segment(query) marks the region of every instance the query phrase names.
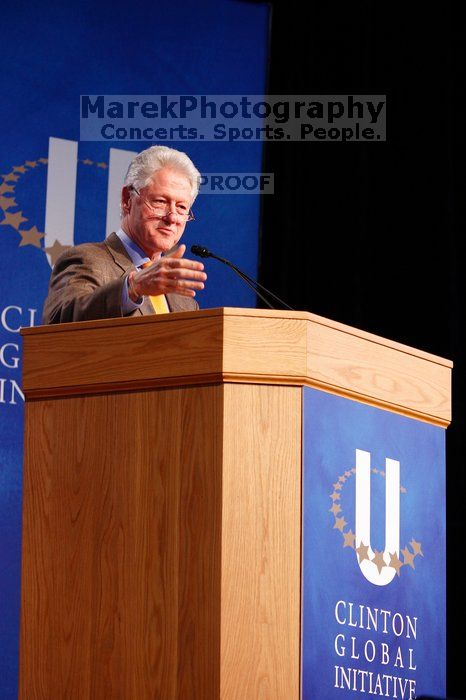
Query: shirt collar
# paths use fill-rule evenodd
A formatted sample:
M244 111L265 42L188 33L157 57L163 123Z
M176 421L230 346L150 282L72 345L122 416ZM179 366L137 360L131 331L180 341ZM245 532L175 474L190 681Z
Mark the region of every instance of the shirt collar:
M121 227L116 233L133 263L137 267L141 267L145 263L150 261L150 259L140 248L127 234Z

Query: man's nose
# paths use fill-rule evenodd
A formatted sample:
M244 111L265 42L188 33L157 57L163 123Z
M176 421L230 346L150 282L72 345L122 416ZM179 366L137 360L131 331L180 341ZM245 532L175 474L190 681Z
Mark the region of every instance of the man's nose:
M165 213L164 218L171 218L172 220L178 218L178 214L175 207L169 207Z

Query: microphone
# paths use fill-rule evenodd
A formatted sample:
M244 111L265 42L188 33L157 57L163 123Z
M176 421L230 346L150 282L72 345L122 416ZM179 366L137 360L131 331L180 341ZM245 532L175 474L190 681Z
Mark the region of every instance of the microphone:
M262 300L271 310L276 308L264 297L259 290L261 290L280 303L287 309L294 311L294 309L276 295L242 271L235 265L229 261L215 254L204 246L198 245L192 245L190 250L195 255L204 258L208 258L210 257L219 261L231 268Z
M192 245L191 248L191 252L196 255L204 258L211 257L211 255L210 251L206 248L202 246L198 245Z

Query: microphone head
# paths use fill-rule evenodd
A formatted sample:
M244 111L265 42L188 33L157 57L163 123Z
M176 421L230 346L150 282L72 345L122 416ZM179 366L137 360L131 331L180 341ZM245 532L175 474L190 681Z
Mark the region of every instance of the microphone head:
M201 257L206 258L211 256L210 252L206 247L198 245L192 245L190 250L193 254L198 256Z

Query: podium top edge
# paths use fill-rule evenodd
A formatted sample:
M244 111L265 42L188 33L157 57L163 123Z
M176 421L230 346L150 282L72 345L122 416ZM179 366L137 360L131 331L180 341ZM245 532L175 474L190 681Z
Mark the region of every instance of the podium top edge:
M407 353L426 360L450 368L454 367L452 361L442 357L383 337L306 311L296 311L230 307L217 307L219 308L200 309L195 311L170 313L158 316L156 315L114 318L56 324L22 328L20 332L24 337L54 333L59 333L84 330L101 329L114 327L137 326L156 323L172 323L182 319L199 318L212 318L241 317L298 320L305 321L329 327L402 352Z

